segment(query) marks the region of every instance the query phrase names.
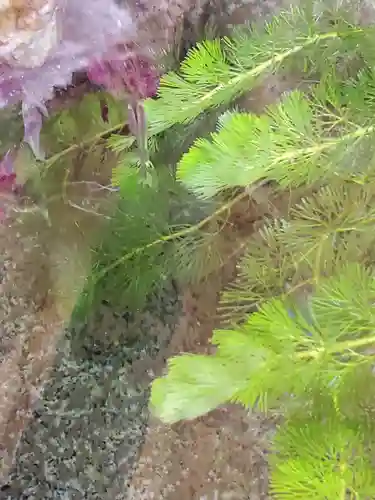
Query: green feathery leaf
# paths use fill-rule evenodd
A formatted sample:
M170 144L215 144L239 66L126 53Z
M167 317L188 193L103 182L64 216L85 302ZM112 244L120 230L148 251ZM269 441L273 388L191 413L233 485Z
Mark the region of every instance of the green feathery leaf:
M167 423L173 423L183 419L191 419L201 415L215 408L229 399L234 389L242 387L244 382L241 376L237 379L239 385L236 388L236 380L230 366L224 363L218 358L187 354L177 358L173 358L168 362L169 370L169 376L157 379L153 382L151 398L151 405L156 415Z
M334 419L324 421L296 422L279 431L274 443L274 454L271 458L272 471L271 476L271 494L276 499L324 500L329 499L364 498L372 498L375 494L375 483L371 459L360 431L345 427L343 422Z
M372 159L375 153L374 147L375 129L372 124L363 125L350 122L347 118L338 119L338 110L333 114L327 104L323 109L321 104L295 90L280 103L269 107L264 115L258 116L246 113L234 113L223 122L219 122L218 131L211 135L211 140L199 139L182 158L179 164L177 173L179 180L198 196L204 198L212 197L225 188L239 186L247 186L265 178L276 181L282 186L289 188L335 178L339 173L350 178L360 176L365 164L354 161L356 151L360 152L361 161ZM329 131L332 137L326 137L327 117L331 117L336 127L331 126ZM348 169L349 159L352 165Z
M308 19L301 10L296 9L281 14L263 28L241 29L235 31L232 37L221 40L208 40L191 49L182 64L179 73L171 72L161 78L158 99L146 101L145 107L149 120L151 134L158 133L178 123L186 123L192 121L207 109L228 103L257 84L260 78L272 73L281 66L287 63L288 59L296 57L304 58L304 50L309 61L324 52L324 61L335 62L338 53L344 51L347 43L352 46L351 36L357 36L362 30L347 25L340 27L339 31L327 31L328 26L322 26L317 19Z

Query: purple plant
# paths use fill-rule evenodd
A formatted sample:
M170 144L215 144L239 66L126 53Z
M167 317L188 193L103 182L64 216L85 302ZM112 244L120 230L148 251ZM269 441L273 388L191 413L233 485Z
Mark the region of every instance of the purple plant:
M44 117L47 113L47 104L54 96L56 89L64 89L72 83L73 75L79 72L86 72L88 78L93 84L101 86L118 97L123 98L129 103L130 127L137 138L144 144L146 131L144 112L141 103L143 99L155 95L159 81L157 71L149 58L134 51L135 23L127 9L119 6L112 0L9 0L4 7L0 2L0 108L21 102L24 125L24 140L31 148L38 160L44 158L39 139ZM14 191L15 175L11 168L11 155L7 154L2 161L0 173L0 195ZM100 102L104 122L109 114L105 102ZM3 23L3 19L13 19L16 14L20 17L13 22Z
M3 58L0 74L0 105L3 106L24 100L28 106L33 105L38 106L51 98L55 87L65 88L71 81L73 73L89 67L92 60L100 59L113 47L119 42L132 39L134 35L134 24L127 10L116 5L113 0L57 0L54 12L55 18L48 21L55 23L57 33L55 42L50 44L50 50L42 59L35 57L38 63L27 67L10 56ZM35 45L35 56L41 49L40 45Z
M148 161L147 146L147 129L146 118L143 104L143 100L156 95L159 83L159 75L154 65L150 59L144 55L127 50L124 48L118 47L112 54L108 54L101 60L94 61L86 73L91 82L101 86L119 98L125 98L128 104L128 122L130 130L137 140L141 163L144 167Z
M40 22L34 32L26 22L29 14L24 14L25 30L20 29L3 34L0 27L0 108L21 102L25 127L25 140L32 148L37 157L41 156L38 137L42 123L42 115L46 114L46 102L53 97L55 87L64 88L71 83L73 72L87 69L93 60L101 60L110 49L123 40L131 40L134 35L134 23L128 11L116 5L113 0L56 0L51 11L52 0L33 0L35 10L34 14L39 17ZM5 14L0 9L0 16ZM19 45L15 42L19 38ZM47 42L49 51L45 46ZM24 5L29 3L25 0Z
M119 97L125 97L130 101L139 101L154 96L157 91L159 81L158 74L150 58L133 52L117 46L115 51L107 54L100 60L93 61L87 72L89 79L94 83L103 86L108 91Z

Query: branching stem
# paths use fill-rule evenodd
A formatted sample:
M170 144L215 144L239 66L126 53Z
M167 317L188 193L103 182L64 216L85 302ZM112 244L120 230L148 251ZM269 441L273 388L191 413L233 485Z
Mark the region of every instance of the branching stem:
M248 71L241 72L224 84L218 85L197 100L189 103L189 108L193 108L199 106L202 112L207 108L217 94L225 88L230 87L236 88L241 86L246 89L244 83L248 80L250 82L276 65L280 64L287 58L320 41L337 38L343 36L343 34L335 31L327 33L320 34L310 37L304 42L290 49L273 56L271 58ZM79 148L81 148L99 140L108 134L115 133L124 126L124 123L120 123L112 127L102 131L82 143L74 144L48 158L46 162L47 169L62 157ZM150 121L148 132L149 136L154 136L164 131L172 125L165 124L152 123L152 117L149 117ZM364 31L358 28L350 30L350 33ZM185 108L179 109L183 113Z
M226 82L216 86L197 99L191 101L185 106L180 107L177 115L191 117L190 109L198 109L200 114L216 102L216 97L221 91L232 88L237 96L249 90L252 82L267 72L280 65L283 61L309 47L322 41L342 37L344 34L335 31L327 33L319 34L310 37L302 43L297 45L292 48L276 54L271 57L266 61L245 72L241 67L241 72ZM150 134L154 135L164 131L169 126L164 123L158 122L154 124L150 123ZM360 28L350 29L350 33L363 32ZM245 84L249 81L249 87ZM181 122L186 120L180 120Z
M321 354L325 353L330 354L338 352L343 352L349 350L353 350L371 344L375 344L375 335L372 336L358 339L339 342L332 347L328 348L322 347L314 350L298 353L298 358L300 359L313 358L317 359Z
M334 139L325 140L320 144L304 148L296 149L287 152L283 154L276 158L272 161L271 166L281 163L289 162L298 159L302 157L310 157L335 147L344 142L348 142L363 138L365 136L375 132L375 126L373 125L366 127L361 127L354 132L349 133Z
M195 225L189 226L181 230L161 237L145 245L136 248L130 252L124 255L105 268L98 276L96 280L97 282L103 278L109 272L128 260L145 251L158 245L177 240L177 239L185 237L201 229L217 217L223 213L230 210L233 206L241 200L251 195L251 193L257 189L262 184L257 184L252 187L252 190L247 190L241 193L221 206L210 215L203 219Z

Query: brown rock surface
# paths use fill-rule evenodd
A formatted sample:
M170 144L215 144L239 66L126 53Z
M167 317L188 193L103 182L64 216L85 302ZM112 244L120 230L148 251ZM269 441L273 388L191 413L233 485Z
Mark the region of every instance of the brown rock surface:
M118 499L125 498L137 500L153 498L163 500L198 500L243 499L260 500L268 498L267 466L266 455L267 442L266 433L273 429L273 421L247 411L238 405L227 405L195 420L181 422L171 426L164 425L154 417L150 419L148 433L129 489L124 486L124 492L116 492ZM262 201L259 205L245 197L233 206L217 241L221 251L223 265L203 282L187 290L184 297L184 313L169 346L167 353L163 353L163 358L134 368L144 373L161 374L164 369L164 359L182 352L205 353L212 352L213 346L209 343L213 330L221 324L220 315L217 308L221 291L235 278L238 259L248 238L256 228L266 213L272 211L285 211L290 201L288 195L273 199L271 204L270 193L265 187L258 197Z
M56 345L71 314L90 267L90 242L98 233L101 218L90 213L90 201L94 210L107 196L105 191L98 192L97 197L89 201L83 194L84 184L78 183L78 188L68 192L69 203L65 197L57 197L50 207L48 221L40 210L32 211L32 207L13 207L18 211L4 224L0 225L0 408L0 483L6 480L22 433L29 420L33 406L43 388L54 360ZM93 180L107 184L111 169L109 161L109 171L103 168L98 171L82 168L79 180ZM86 199L85 209L81 211L79 203Z

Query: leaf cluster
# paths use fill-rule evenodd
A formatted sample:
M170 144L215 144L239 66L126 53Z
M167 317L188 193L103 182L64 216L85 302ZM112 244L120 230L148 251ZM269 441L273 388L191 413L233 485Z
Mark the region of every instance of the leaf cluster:
M171 71L162 77L159 92L159 99L146 101L146 108L150 121L150 133L158 133L178 123L186 124L192 121L208 109L230 103L241 94L258 84L261 78L277 71L285 71L291 68L304 70L305 76L310 74L310 66L316 73L318 60L326 66L333 66L344 52L349 55L355 50L360 29L354 28L347 22L337 19L334 31L329 20L311 18L305 10L294 9L290 12L286 12L275 18L264 27L243 27L236 29L231 36L199 43L189 51L178 72Z
M168 375L154 382L151 401L157 415L164 421L172 423L183 418L194 418L228 401L239 402L247 407L267 411L282 409L284 417L290 423L280 431L274 443L276 452L271 461L273 468L271 488L277 498L341 498L335 495L340 485L364 498L371 498L375 491L375 485L371 468L371 444L374 438L368 407L374 405L373 393L367 395L365 388L373 377L374 311L375 285L372 271L356 264L344 267L339 276L323 279L312 295L291 303L286 297L271 299L233 329L215 330L212 341L218 348L214 356L183 355L170 360ZM334 420L331 431L327 430L327 420ZM348 400L348 396L357 392L357 396ZM328 453L332 463L325 462ZM329 433L319 436L323 429ZM299 421L305 419L303 428Z
M80 108L68 110L51 119L44 132L49 157L42 167L41 181L45 187L52 169L59 178L64 201L76 167L89 170L95 157L95 170L106 177L115 201L110 210L100 239L92 248L94 266L81 302L92 306L102 297L140 309L149 293L171 276L179 276L185 282L203 278L222 264L219 243L222 216L234 202L238 193L251 197L258 186L271 182L280 197L299 192L276 219L265 220L262 228L250 238L235 284L223 295L222 307L232 324L229 329L215 331L212 340L218 350L211 356L187 354L170 359L168 374L153 383L151 402L156 414L167 422L196 417L223 403L234 400L251 409L282 412L285 422L275 437L272 459L271 491L276 498L372 498L375 494L371 471L374 392L365 390L373 376L374 336L374 194L375 29L359 27L336 15L314 17L310 10L293 9L278 16L263 27L242 27L226 38L202 41L189 51L179 69L162 77L158 97L145 102L148 124L147 146L150 159L146 166L140 161L135 137L123 134L126 111L120 103L110 103L108 122L100 116L100 96L90 96ZM239 108L237 99L271 76L285 77L291 72L307 83L283 95L260 115ZM213 211L193 225L191 213L181 218L181 200L189 198ZM210 131L204 119L209 112L217 127ZM176 151L167 159L168 147L183 150L180 159ZM171 200L177 201L171 214Z
M140 185L137 178L137 172L131 172L121 187L121 194L114 213L106 227L99 245L93 249L95 262L87 291L92 308L96 299L105 298L114 305L125 306L133 310L142 309L149 294L162 286L170 276L170 270L166 256L167 251L162 244L153 244L169 231L169 206L166 186L161 187L157 190L146 185Z
M276 219L265 220L263 227L250 238L245 254L238 267L238 280L223 294L222 309L233 324L229 329L215 331L212 340L217 352L209 356L186 354L169 359L167 374L153 382L151 402L155 414L168 423L201 415L228 401L238 402L248 408L282 413L284 421L277 434L271 459L271 492L275 498L372 498L375 494L372 466L374 437L372 419L375 403L372 386L374 359L374 205L374 29L354 26L342 19L313 18L297 9L276 18L262 30L240 30L229 39L204 42L190 52L178 72L163 77L158 99L147 103L151 133L158 133L175 125L193 122L206 110L228 104L272 73L284 74L294 70L311 83L306 90L296 88L258 115L233 108L219 118L216 130L195 140L177 164L177 180L201 200L219 200L222 194L240 187L251 195L254 188L267 182L277 186L277 195L289 197L290 192L298 193Z

